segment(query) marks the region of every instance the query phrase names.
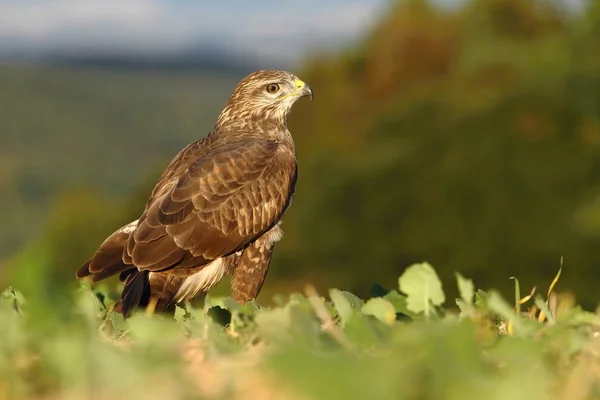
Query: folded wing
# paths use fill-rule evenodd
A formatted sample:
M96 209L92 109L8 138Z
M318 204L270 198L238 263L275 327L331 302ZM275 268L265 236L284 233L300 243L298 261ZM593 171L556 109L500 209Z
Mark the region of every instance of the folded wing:
M295 174L295 165L290 163L289 168L281 168L282 157L278 157L279 146L276 142L256 139L229 143L218 146L177 175L162 184L148 203L134 231L129 237L123 256L123 262L137 266L139 270L159 271L174 267L198 266L243 248L276 224L287 206L291 184Z

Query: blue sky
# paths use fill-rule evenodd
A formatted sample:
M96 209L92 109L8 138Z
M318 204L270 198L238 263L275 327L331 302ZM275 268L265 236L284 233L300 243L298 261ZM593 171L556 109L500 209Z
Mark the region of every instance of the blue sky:
M209 46L259 62L273 61L278 63L289 64L300 60L307 50L334 48L359 36L386 10L390 0L117 0L0 0L0 59L16 54L36 57L58 52L79 54L92 52L97 53L154 55L159 57L188 51L194 48ZM440 5L449 6L456 5L461 0L436 0ZM580 3L587 0L558 0L567 3Z

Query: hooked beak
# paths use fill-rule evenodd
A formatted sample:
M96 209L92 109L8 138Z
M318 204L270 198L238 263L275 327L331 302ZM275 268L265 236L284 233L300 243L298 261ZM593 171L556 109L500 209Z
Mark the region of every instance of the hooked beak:
M313 92L309 85L305 85L302 91L304 94L305 95L309 96L309 97L312 103L313 99Z
M306 96L310 97L311 103L313 100L313 92L309 85L299 79L296 79L295 82L297 89L297 93L299 97Z

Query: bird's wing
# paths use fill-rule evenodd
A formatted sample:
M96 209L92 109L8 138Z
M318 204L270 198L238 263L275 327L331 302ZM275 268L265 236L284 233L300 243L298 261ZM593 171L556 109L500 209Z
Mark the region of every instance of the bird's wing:
M254 139L244 141L220 143L188 167L170 177L168 173L164 174L139 221L136 229L130 236L123 254L124 263L136 265L140 270L157 271L174 267L197 266L216 258L225 256L243 248L272 227L277 222L288 205L291 185L295 179L295 161L292 156L285 157L285 152L278 151L279 144L270 140Z

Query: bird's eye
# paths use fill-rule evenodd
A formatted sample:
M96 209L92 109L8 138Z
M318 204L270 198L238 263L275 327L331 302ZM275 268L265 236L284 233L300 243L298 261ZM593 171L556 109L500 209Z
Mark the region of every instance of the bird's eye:
M269 84L266 89L267 91L268 92L272 94L278 92L280 88L278 84Z

